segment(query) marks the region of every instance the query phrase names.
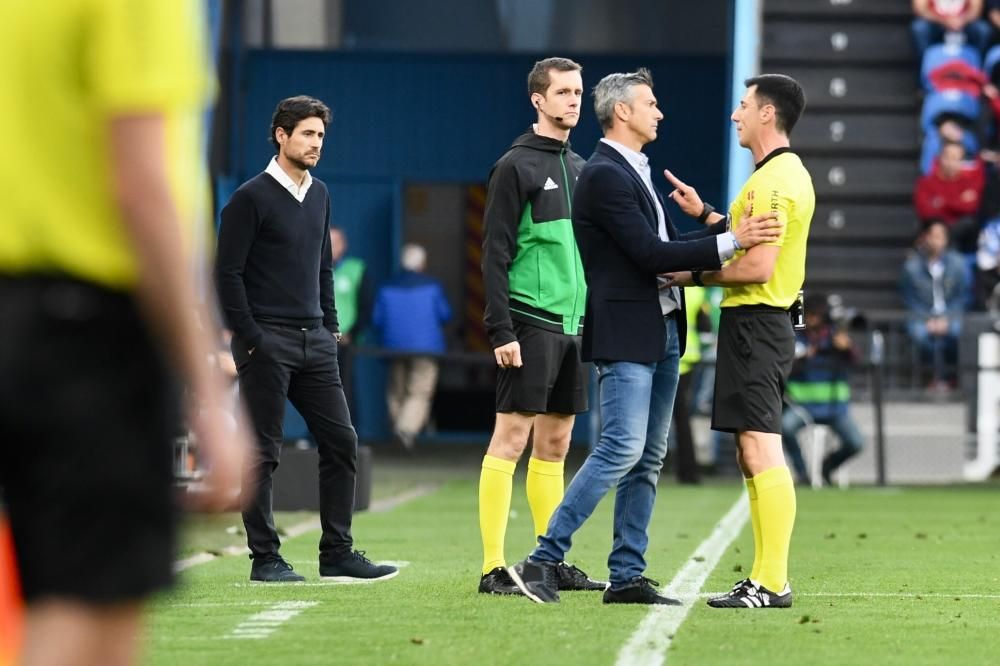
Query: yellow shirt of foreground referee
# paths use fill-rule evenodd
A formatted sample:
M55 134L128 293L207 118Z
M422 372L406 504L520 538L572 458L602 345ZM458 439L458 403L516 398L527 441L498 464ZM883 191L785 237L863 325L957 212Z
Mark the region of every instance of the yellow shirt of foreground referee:
M207 212L207 176L203 156L202 115L215 87L210 75L202 3L197 0L64 0L52 1L0 0L0 126L5 129L4 156L0 161L0 182L5 183L0 201L0 275L62 274L123 291L132 288L137 278L137 265L113 193L108 135L110 118L127 115L158 114L165 118L167 170L175 203L189 237L193 221Z
M784 224L781 239L766 244L781 247L772 274L768 282L725 287L721 307L762 304L788 309L793 303L804 281L808 233L815 206L815 196L811 178L798 156L785 147L771 153L748 179L737 198L731 203L729 211L735 228L744 214L757 215L772 211L778 213L778 220ZM745 254L743 249L735 254L734 259Z

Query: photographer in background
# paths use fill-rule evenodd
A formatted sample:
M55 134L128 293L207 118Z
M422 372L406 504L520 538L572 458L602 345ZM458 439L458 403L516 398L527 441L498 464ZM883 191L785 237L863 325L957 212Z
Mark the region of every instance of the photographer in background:
M783 446L788 453L800 482L805 482L808 478L797 435L807 424L803 411L817 424L829 426L839 439L841 445L824 458L821 469L824 483L830 486L832 473L861 450L863 443L862 435L849 413L850 390L848 376L850 367L857 362L859 355L847 332L850 317L843 309L835 324L831 319L828 298L817 294L805 299L805 330L797 333L796 346L796 359L787 386L787 398L800 408L785 406L782 419Z

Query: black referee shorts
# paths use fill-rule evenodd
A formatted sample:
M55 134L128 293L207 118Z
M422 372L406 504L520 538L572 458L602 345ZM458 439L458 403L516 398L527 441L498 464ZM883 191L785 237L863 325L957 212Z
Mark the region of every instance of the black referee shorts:
M174 500L172 439L180 425L176 388L130 296L81 282L56 278L0 278L0 487L13 534L23 592L29 602L48 597L77 600L92 605L137 601L172 583L178 511Z
M588 410L587 367L581 360L581 338L550 331L515 320L512 325L520 347L523 366L519 368L498 368L496 398L496 412L501 413L517 412L575 414L584 412Z
M718 352L711 426L714 430L731 433L749 431L780 434L783 398L786 381L790 373L794 356L795 338L791 320L788 311L764 305L751 305L731 308L722 308L718 341Z

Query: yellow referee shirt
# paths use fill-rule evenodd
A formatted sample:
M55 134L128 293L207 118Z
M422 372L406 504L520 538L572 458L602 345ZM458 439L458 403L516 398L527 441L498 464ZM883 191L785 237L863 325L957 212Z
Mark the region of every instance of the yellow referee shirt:
M166 119L167 166L176 205L188 232L196 218L207 211L207 175L203 157L202 115L215 87L210 73L202 5L198 0L0 0L0 126L5 129L4 154L0 159L0 275L64 274L118 289L129 289L136 281L137 265L113 195L108 144L109 120L123 115L160 114Z
M781 246L771 278L767 283L725 287L721 308L745 305L764 304L787 309L793 304L804 281L808 233L815 206L815 196L811 178L798 156L786 149L779 149L767 156L747 181L729 210L734 228L738 225L744 214L757 215L774 210L784 225L781 237L768 245ZM745 255L744 250L736 252L735 258Z

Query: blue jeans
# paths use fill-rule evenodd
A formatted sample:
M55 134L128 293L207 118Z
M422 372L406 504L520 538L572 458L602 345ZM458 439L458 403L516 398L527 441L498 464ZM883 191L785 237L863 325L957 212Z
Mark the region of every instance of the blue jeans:
M648 542L647 528L652 514L658 478L667 450L667 440L678 381L679 346L675 319L666 317L666 357L657 363L597 362L602 425L599 441L567 489L561 503L550 520L547 533L540 538L530 560L561 562L571 547L573 533L586 521L609 490L617 484L614 509L614 542L608 561L612 586L619 586L643 574L646 568L645 553Z
M961 319L956 317L949 317L948 333L942 336L932 335L927 331L926 319L910 319L907 323L907 328L909 335L920 351L921 359L925 366L932 369L934 381L953 380L957 375L958 349L958 342L961 332Z

